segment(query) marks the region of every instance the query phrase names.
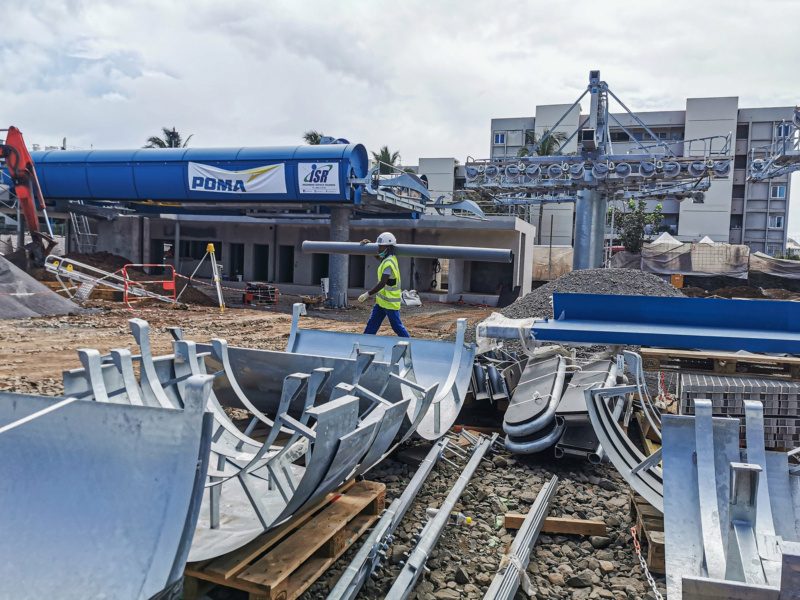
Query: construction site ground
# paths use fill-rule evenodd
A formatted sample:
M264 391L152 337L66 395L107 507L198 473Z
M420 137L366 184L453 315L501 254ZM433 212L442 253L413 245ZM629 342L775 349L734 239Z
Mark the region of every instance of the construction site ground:
M86 306L96 309L95 314L42 317L23 319L0 320L0 390L53 395L63 393L60 374L67 369L80 367L76 349L95 348L106 354L110 349L131 347L135 344L127 324L128 319L136 317L149 321L153 330L152 340L155 354L171 353L171 338L165 327L182 326L187 339L206 341L215 337L227 339L230 345L273 350L284 350L289 337L292 305L299 297L281 296L278 311L260 309L228 308L222 313L218 307L192 306L176 309L160 303L145 310L129 310L121 303L91 300ZM486 317L491 309L484 307L427 303L422 306L403 309L403 320L413 336L429 339L443 339L455 331L456 319L464 317L472 325ZM362 333L373 301L347 309L332 310L308 308L308 317L303 319L303 328ZM387 320L381 333L392 335Z
M502 553L515 534L501 526L504 512L526 512L543 482L555 473L562 479L550 515L605 521L608 531L605 536L541 535L527 570L535 588L535 598L656 598L647 587L631 542L627 486L611 465L592 465L584 460L554 460L551 454L517 458L501 452L477 471L457 508L474 519L470 526L448 527L427 565L432 571L421 580L410 597L425 600L481 598L500 564ZM137 311L126 309L120 302L90 301L87 306L96 310L91 314L0 320L0 390L51 395L62 394L61 373L66 369L81 367L75 350L94 347L104 353L114 348L135 347L127 322L132 316L149 320L154 354L170 353L171 337L166 327L181 326L187 339L206 341L214 337L226 338L230 345L283 351L290 333L292 304L301 298L281 295L277 311L229 307L223 314L215 307L190 306L178 309L160 305ZM411 550L413 529L425 520L425 508L439 506L458 474L444 463L423 487L400 528L389 562L363 590L360 598L383 597L400 571L404 552ZM458 318L466 318L472 326L492 313L490 307L425 303L422 307L403 308L402 319L413 336L430 339L452 339ZM310 309L301 327L350 332L362 332L373 301L340 310ZM403 458L418 442L412 442L368 473L367 478L387 484L387 501L399 497L416 468L415 461ZM356 544L302 596L302 600L324 599L360 544ZM220 588L205 596L211 600L245 600L247 594ZM226 293L229 304L237 304L236 294ZM663 578L657 577L660 593L665 593ZM392 335L387 322L380 333Z

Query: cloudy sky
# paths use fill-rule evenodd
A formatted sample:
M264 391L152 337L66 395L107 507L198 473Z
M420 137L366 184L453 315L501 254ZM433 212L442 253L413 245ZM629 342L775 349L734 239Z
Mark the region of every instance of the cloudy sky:
M369 1L167 0L2 0L3 34L0 44L0 105L6 124L19 126L29 144L56 145L66 136L68 145L81 148L137 148L164 125L193 136L191 146L245 146L297 144L308 128L363 144L373 151L384 145L401 152L403 164L416 164L420 156L487 157L491 117L532 116L536 104L571 103L586 87L589 69L596 69L632 110L682 109L686 97L739 96L741 107L800 104L800 0L629 2L574 0L570 2ZM800 233L800 199L790 219L790 233ZM800 181L795 181L794 195L800 198Z

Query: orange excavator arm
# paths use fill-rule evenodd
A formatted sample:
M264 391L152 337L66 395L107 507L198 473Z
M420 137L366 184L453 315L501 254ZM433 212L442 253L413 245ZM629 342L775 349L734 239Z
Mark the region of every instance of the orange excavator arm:
M0 144L0 149L10 176L14 184L17 197L29 231L32 237L41 246L42 242L47 244L48 248L44 250L45 255L49 254L55 244L48 224L48 233L41 232L36 209L36 198L47 218L44 200L36 173L33 161L25 145L21 132L15 127L11 126L8 130L4 146Z

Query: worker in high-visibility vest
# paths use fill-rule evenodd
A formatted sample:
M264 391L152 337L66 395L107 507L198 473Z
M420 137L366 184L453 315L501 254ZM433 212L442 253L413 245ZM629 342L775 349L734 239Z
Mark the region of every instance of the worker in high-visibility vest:
M376 258L381 261L378 271L379 280L375 287L360 296L359 301L363 303L371 296L376 295L376 301L364 332L366 334L376 334L386 316L391 326L396 335L400 337L411 337L401 321L399 311L401 304L401 282L397 258L394 253L394 247L397 242L395 236L388 232L384 232L375 240L379 246L379 253ZM369 244L370 240L362 240L361 245Z

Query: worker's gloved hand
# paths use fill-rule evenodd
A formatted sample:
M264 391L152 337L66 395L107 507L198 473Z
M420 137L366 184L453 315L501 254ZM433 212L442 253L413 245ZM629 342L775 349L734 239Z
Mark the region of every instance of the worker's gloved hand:
M362 303L366 301L369 297L369 293L367 292L366 292L359 296L358 301Z
M371 240L365 239L360 242L360 245L364 245L372 243L369 241Z

